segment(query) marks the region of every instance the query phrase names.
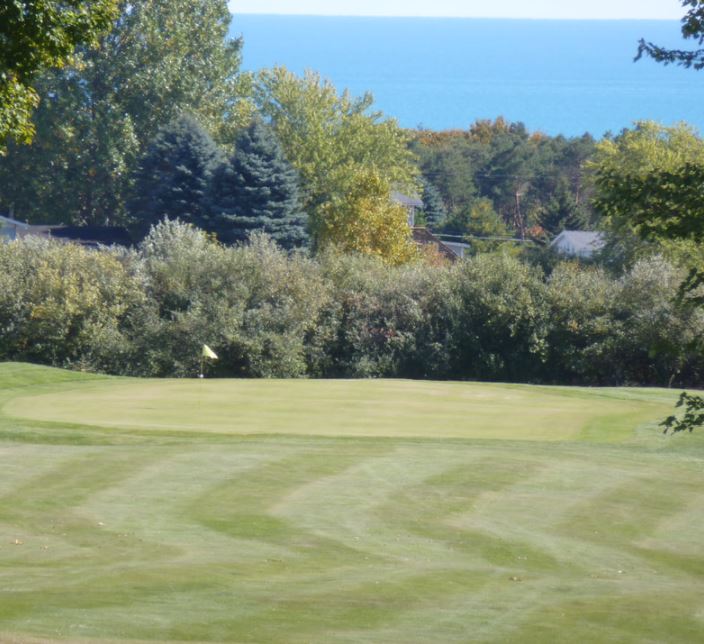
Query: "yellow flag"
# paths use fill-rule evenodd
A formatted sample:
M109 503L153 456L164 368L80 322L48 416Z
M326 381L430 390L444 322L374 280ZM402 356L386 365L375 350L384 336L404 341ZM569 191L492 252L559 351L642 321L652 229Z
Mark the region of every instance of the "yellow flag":
M217 354L207 345L204 344L202 350L202 357L205 358L209 358L215 360L219 359L218 358Z

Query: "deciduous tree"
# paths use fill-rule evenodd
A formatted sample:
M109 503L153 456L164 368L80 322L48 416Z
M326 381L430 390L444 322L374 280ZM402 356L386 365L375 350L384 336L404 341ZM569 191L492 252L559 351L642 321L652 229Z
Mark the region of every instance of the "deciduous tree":
M376 256L391 264L401 264L415 257L416 250L412 241L405 208L391 201L389 183L380 173L373 169L356 169L349 169L352 174L351 188L345 193L334 196L320 207L318 218L314 222L314 232L321 246L333 245L339 249L348 252L355 252Z
M31 221L54 223L123 223L126 216L126 202L137 161L160 127L185 110L195 114L216 139L230 142L241 122L238 109L240 42L229 38L230 14L225 0L137 0L129 2L122 0L116 26L92 49L81 49L76 56L76 64L44 75L35 85L43 101L37 113L37 146L22 148L12 146L6 159L0 163L0 205Z
M626 131L613 141L603 141L597 148L598 152L593 164L597 192L595 203L616 230L633 231L641 237L659 243L673 243L684 244L685 252L680 254L687 259L690 266L689 278L679 288L679 301L684 307L702 303L697 292L704 282L701 258L701 248L704 241L704 207L701 202L704 191L704 141L690 128L684 125L668 128L650 123L641 123L634 130ZM666 432L690 431L703 420L700 411L704 406L700 397L684 395L679 403L687 408L683 417L672 416L663 423ZM700 251L698 260L688 244ZM694 292L695 298L687 297Z
M682 34L685 39L695 42L701 48L692 50L669 49L655 44L644 39L640 40L636 61L644 55L664 64L674 64L689 68L700 70L704 68L704 51L701 47L704 42L704 2L700 0L682 0L683 7L690 7L682 21Z
M418 171L412 154L408 147L408 136L393 119L384 118L380 112L372 110L373 100L370 94L355 99L346 91L340 95L332 84L311 71L299 78L283 67L262 71L257 78L255 100L262 114L269 119L287 158L299 172L304 189L304 207L311 219L311 229L316 241L320 232L337 226L326 224L322 219L338 209L348 193L360 197L358 176L374 177L402 192L416 192ZM378 192L374 188L368 196L372 203L377 198ZM377 180L365 180L361 183L371 189ZM365 240L374 234L370 231L363 232ZM360 246L367 246L366 242L360 240Z
M74 0L61 2L54 0L6 0L0 4L0 153L5 152L4 144L9 136L21 143L30 142L35 131L30 117L41 99L32 83L37 74L46 68L63 67L69 63L78 45L94 46L99 36L110 27L116 17L118 0Z

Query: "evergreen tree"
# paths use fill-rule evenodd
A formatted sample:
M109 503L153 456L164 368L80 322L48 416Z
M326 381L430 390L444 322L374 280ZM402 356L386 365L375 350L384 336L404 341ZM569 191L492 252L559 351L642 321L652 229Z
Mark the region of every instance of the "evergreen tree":
M192 116L182 115L160 130L142 159L135 180L134 198L131 203L131 213L136 230L143 233L152 225L165 218L183 220L205 229L209 228L208 193L214 170L225 160L223 154L205 129Z
M289 249L307 244L306 217L299 207L298 175L285 158L274 133L259 119L255 119L249 126L241 131L236 140L236 150L229 162L222 164L214 176L212 195L213 229L222 241L230 243L245 242L252 231L264 231L283 247Z
M550 237L566 230L582 230L588 225L588 217L582 208L577 204L574 196L570 191L566 181L560 179L553 194L542 208L537 218L540 225Z
M431 182L423 177L423 211L427 227L433 230L441 227L444 223L447 217L447 211L439 191Z

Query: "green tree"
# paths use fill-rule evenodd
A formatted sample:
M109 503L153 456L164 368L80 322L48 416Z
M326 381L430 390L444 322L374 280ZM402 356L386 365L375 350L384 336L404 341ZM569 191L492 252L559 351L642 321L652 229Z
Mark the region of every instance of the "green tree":
M64 367L77 365L92 369L103 368L114 372L119 369L116 358L128 350L129 340L125 332L125 320L136 310L146 305L139 280L125 265L116 252L106 251L97 253L74 244L66 244L38 238L29 237L16 243L0 245L0 359L28 361Z
M648 226L657 226L662 217L660 210L668 192L676 201L677 181L684 190L685 202L696 185L696 168L704 165L704 142L693 128L685 124L668 127L649 121L635 123L635 127L624 131L615 138L607 138L597 144L595 155L588 165L593 177L596 192L594 202L597 209L605 218L605 224L615 230L649 234ZM686 176L695 181L688 189ZM636 194L640 194L640 199L633 201Z
M574 196L563 178L558 184L551 198L540 209L536 220L549 236L553 236L565 230L580 230L584 228L587 220L584 211L575 200Z
M605 141L597 146L597 155L592 165L597 193L595 203L614 229L632 232L659 245L675 243L679 250L679 257L690 264L689 278L679 288L679 301L683 307L701 304L698 291L704 283L704 274L701 251L704 240L704 209L700 198L704 191L704 141L698 137L695 131L684 125L668 128L650 123L638 125L635 130L625 132L613 141ZM684 395L679 403L687 408L683 417L671 416L663 423L666 432L691 431L702 418L698 411L704 404L699 397Z
M355 184L358 175L377 174L380 180L402 192L413 193L417 191L416 183L418 172L413 156L408 146L409 137L393 119L384 119L380 112L371 111L373 100L369 93L360 98L352 98L346 90L340 95L330 82L324 80L316 73L308 72L301 78L283 68L261 71L256 82L255 101L262 114L269 119L287 158L300 174L304 191L303 204L311 219L311 231L316 243L319 233L327 227L322 218L338 208L330 206L331 202L340 203L348 192L360 193ZM375 189L369 196L373 200L377 195ZM364 183L371 187L375 181Z
M192 376L197 373L200 350L204 341L214 348L220 359L212 367L214 375L246 377L299 377L306 370L305 341L318 325L318 312L327 298L327 290L317 266L301 254L288 254L265 235L255 233L248 244L235 247L224 246L202 231L181 222L165 221L154 227L139 248L140 271L144 276L148 301L156 304L159 313L141 328L135 339L137 361L143 374Z
M555 210L556 201L572 202L586 219L592 220L589 186L585 179L583 164L593 154L594 140L588 135L568 139L562 136L550 137L538 132L531 133L520 123L512 123L498 117L495 121L483 120L477 121L467 130L433 132L422 130L414 134L412 148L419 158L423 176L432 181L441 194L451 220L459 221L468 216L469 209L478 198L491 199L493 210L501 216L506 226L524 235L538 223L541 215L548 209Z
M433 230L442 227L447 217L447 211L439 191L431 182L424 178L422 182L423 192L423 212L427 226Z
M219 141L230 141L241 120L238 106L240 42L228 38L231 17L225 0L138 0L120 3L120 14L111 33L101 38L96 48L79 50L75 65L43 75L35 84L42 101L37 114L37 146L22 148L11 146L7 158L0 163L0 205L31 221L54 223L124 223L126 216L126 203L138 159L162 126L184 111L192 112Z
M457 211L447 219L443 230L454 235L476 237L504 237L508 235L509 231L503 220L494 209L492 200L486 198L477 198L467 207L461 211Z
M160 130L141 160L135 181L134 198L131 204L130 213L135 230L143 234L162 219L179 219L206 229L211 224L208 197L214 171L224 160L224 155L204 128L192 116L182 115Z
M229 162L221 164L213 179L212 198L212 222L209 228L217 233L221 240L229 243L246 241L254 230L264 232L283 247L289 249L305 245L307 240L306 217L301 211L299 200L298 175L285 158L273 132L259 119L255 119L249 126L241 131L235 142L235 152Z
M94 46L100 34L110 27L117 14L117 0L75 0L64 2L53 0L17 0L0 3L0 155L6 150L4 146L9 136L21 143L29 143L35 133L31 118L33 111L39 103L40 97L31 82L44 69L69 65L76 48L81 45Z

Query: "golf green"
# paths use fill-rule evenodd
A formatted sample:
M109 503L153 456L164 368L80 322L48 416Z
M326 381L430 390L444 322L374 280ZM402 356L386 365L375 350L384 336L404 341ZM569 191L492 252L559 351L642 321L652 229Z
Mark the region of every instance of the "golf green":
M656 423L669 412L678 393L664 390L560 388L484 384L390 381L190 381L107 378L18 364L0 364L0 641L403 642L541 642L573 639L583 642L698 642L704 632L704 438L699 434L664 438Z

